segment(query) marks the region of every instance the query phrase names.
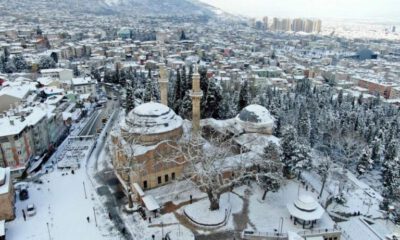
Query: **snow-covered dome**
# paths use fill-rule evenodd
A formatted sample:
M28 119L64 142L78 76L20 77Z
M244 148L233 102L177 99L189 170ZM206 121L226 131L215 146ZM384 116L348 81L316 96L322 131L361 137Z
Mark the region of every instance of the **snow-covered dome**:
M311 196L307 195L300 195L298 199L294 202L294 205L298 208L305 211L313 211L318 208L318 204L315 199Z
M143 136L148 136L145 138L141 137L141 141L148 142L161 141L170 137L168 133L173 132L177 132L177 135L181 134L183 122L182 118L176 114L173 110L166 106L162 104L153 102L149 102L138 106L131 111L126 117L124 121L122 121L121 126L122 130L131 134Z
M325 211L322 207L312 196L308 195L300 195L297 200L292 203L288 203L287 208L291 215L299 219L306 221L311 221L321 219Z
M265 107L255 104L248 106L241 110L241 112L237 115L236 120L245 130L247 132L254 132L259 133L272 134L275 119Z

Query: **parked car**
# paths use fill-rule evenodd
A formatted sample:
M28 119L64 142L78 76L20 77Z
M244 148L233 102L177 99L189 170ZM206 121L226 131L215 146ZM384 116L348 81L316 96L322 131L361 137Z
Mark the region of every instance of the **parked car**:
M19 199L22 201L29 199L29 193L27 189L23 187L22 187L19 193Z
M30 216L34 216L36 213L36 209L34 204L29 204L27 207L26 212L27 210L27 215Z

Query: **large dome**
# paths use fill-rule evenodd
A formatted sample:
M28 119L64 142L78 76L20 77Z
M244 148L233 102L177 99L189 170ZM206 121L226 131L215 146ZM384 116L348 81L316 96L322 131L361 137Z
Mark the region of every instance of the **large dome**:
M176 114L173 110L166 106L162 104L153 102L151 102L140 105L131 111L127 116L125 120L125 126L123 126L124 130L131 133L147 135L165 133L181 127L183 123L182 118Z
M248 106L241 110L241 112L237 115L236 120L247 132L263 133L268 134L272 134L273 129L275 120L268 110L264 107L259 105L254 104Z

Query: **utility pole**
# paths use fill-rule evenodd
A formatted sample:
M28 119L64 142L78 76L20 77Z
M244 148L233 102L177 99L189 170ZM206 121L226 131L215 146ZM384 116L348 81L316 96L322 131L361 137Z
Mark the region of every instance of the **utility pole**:
M48 222L46 223L49 237L49 240L52 240L50 232L49 223Z
M83 181L84 195L85 193L85 199L87 199L86 189L85 184Z
M95 209L93 206L94 217L95 221L96 228L97 226L97 221Z

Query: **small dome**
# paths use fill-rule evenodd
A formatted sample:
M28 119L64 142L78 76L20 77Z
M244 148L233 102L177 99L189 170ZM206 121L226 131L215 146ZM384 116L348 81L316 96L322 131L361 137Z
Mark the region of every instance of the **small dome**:
M311 196L307 195L300 195L298 199L294 202L294 205L301 210L303 210L309 212L316 210L318 208L318 204L315 199Z
M248 106L241 110L241 112L237 115L236 120L245 130L247 132L263 133L268 134L272 134L273 129L275 120L268 110L264 107L259 105L254 104Z
M173 110L166 106L162 104L153 102L149 102L141 105L132 110L126 117L122 127L126 131L135 134L149 135L154 134L158 134L168 132L178 128L182 127L183 121L181 117L177 115Z

